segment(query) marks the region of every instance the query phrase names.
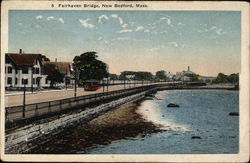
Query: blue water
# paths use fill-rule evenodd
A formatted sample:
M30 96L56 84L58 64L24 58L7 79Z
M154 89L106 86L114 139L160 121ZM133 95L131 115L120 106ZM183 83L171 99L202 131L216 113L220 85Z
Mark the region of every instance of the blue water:
M170 90L158 92L155 96L162 100L148 100L144 101L138 111L143 114L144 118L155 123L165 126L165 130L161 132L146 135L124 140L115 141L108 145L101 145L89 151L90 154L208 154L238 153L239 147L239 116L229 116L230 112L239 112L239 91L221 90ZM178 108L169 108L166 106L170 103L175 103L181 106ZM192 136L200 136L202 139L192 139Z

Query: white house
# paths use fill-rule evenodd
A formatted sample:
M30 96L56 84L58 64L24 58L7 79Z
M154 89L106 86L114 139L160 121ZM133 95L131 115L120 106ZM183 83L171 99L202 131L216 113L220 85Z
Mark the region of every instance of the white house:
M191 71L190 70L189 66L188 65L188 69L186 72L185 70L181 72L177 72L175 76L175 80L180 80L185 82L192 81L194 77L194 76L197 74Z
M20 53L7 53L5 56L5 85L6 89L16 89L14 90L22 89L25 85L28 89L32 89L41 87L42 69L42 61L41 54L24 54L20 49Z

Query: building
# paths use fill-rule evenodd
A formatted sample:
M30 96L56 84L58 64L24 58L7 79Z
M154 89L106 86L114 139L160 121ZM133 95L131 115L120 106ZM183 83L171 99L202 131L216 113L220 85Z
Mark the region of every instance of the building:
M206 76L200 76L200 80L204 81L202 82L211 83L214 79L215 81L216 77Z
M186 82L193 81L194 77L196 74L197 73L195 73L191 71L190 72L190 68L188 65L188 69L186 72L185 70L181 72L177 72L175 76L175 80L182 80L180 81Z
M51 61L45 62L43 64L43 77L42 79L43 87L49 87L51 86L51 82L48 78L48 75L53 75L54 72L58 70L58 71L64 75L64 78L62 82L58 82L53 86L62 87L69 87L74 85L74 77L72 63L70 62L57 62L57 60L54 61L56 62L49 62Z
M41 87L42 71L42 55L40 54L26 54L22 53L22 51L20 48L20 53L7 53L5 56L5 86L7 90L20 90L24 88L24 84L28 89L34 90L32 89L37 89Z

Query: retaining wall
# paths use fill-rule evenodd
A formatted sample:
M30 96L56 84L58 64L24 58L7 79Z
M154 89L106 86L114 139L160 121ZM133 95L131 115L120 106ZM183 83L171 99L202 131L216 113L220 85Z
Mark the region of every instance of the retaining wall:
M103 104L93 108L87 108L83 111L62 117L58 119L48 122L31 126L26 126L19 129L14 132L9 134L5 136L5 154L14 154L27 153L38 145L44 143L57 134L61 132L68 127L72 126L89 121L102 114L110 110L123 104L134 102L143 98L147 91L126 97L110 102Z

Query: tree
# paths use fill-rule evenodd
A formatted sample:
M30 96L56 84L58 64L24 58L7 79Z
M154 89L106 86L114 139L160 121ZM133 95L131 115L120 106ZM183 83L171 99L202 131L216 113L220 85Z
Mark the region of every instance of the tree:
M194 76L193 74L192 81L200 81L199 77L200 79L200 76L196 74Z
M239 82L239 73L235 74L234 72L234 74L226 75L222 73L219 73L216 78L217 79L213 80L213 83L229 83L238 84Z
M235 74L232 74L228 76L228 80L230 83L234 83L235 84L239 83L239 73L237 74L233 73Z
M41 55L41 59L44 61L49 61L51 60L44 55Z
M96 52L88 52L84 53L79 56L75 56L73 65L76 72L76 69L79 73L79 76L80 82L84 83L87 80L93 79L97 80L101 80L105 77L108 77L108 65L105 63L97 59L97 57L98 57Z
M212 82L215 83L228 83L229 82L228 79L227 75L223 74L224 73L220 73L216 76L218 77Z
M166 75L166 71L162 70L161 71L157 71L156 74L156 79L162 81L166 81L167 77Z
M123 79L128 80L129 80L128 76L136 76L134 75L138 72L130 71L124 71L122 72L121 72L120 76L120 80L125 80Z
M144 72L138 71L140 72L136 72L135 77L138 81L139 80L143 81L148 80L149 81L153 79L153 74L150 72Z
M47 70L46 74L48 74L47 79L51 81L50 86L51 87L55 86L53 85L57 83L62 83L64 80L65 74L60 72L59 69L58 70L55 64L47 64L47 69L45 70Z
M109 74L110 80L118 80L119 78L120 77L116 74Z

